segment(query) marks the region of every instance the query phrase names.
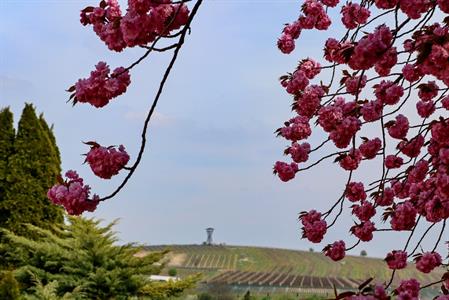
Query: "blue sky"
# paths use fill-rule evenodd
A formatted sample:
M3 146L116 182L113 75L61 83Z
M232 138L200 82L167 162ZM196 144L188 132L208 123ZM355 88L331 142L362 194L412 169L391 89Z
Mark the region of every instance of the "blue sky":
M105 220L122 219L117 229L123 242L139 242L149 244L200 243L206 239L205 227L216 227L215 241L230 244L282 247L297 249L322 248L299 239L298 212L314 208L325 210L341 191L345 181L345 173L327 163L303 174L296 180L285 184L272 175L272 163L280 158L286 143L272 134L290 115L290 98L278 84L277 78L294 67L298 60L310 56L320 57L323 40L341 29L338 25L329 33L305 32L295 53L287 57L278 51L275 44L284 23L294 20L299 14L299 0L206 0L192 26L193 30L172 73L149 131L149 143L141 165L127 186L117 197L100 205L95 213L88 214ZM100 110L83 103L74 107L66 103L69 94L63 91L81 77L86 77L98 61L105 60L112 68L128 65L143 52L138 48L118 53L110 52L92 31L79 23L79 10L88 5L95 5L97 1L1 0L0 5L0 106L10 106L17 120L25 102L32 102L55 127L55 133L62 154L63 170L76 169L100 196L109 193L118 185L123 174L108 182L94 177L80 155L89 150L81 141L95 140L103 145L124 144L133 159L137 152L142 123L169 56L165 54L153 56L132 71L132 83L127 93ZM353 218L346 212L338 226L327 235L325 243L344 237L350 244L354 239L347 233ZM389 239L380 237L380 243L363 245L353 251L367 250L369 254L383 256L391 247L388 239L403 240L402 236L389 235ZM316 145L323 137L318 133L310 142ZM366 167L364 176L373 170L373 165Z

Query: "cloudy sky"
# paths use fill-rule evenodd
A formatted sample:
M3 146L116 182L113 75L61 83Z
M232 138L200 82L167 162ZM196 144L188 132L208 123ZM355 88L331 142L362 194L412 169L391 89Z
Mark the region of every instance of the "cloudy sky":
M339 24L327 33L311 31L302 35L298 49L290 56L281 55L275 44L283 24L295 19L299 12L299 0L206 0L192 26L192 32L183 48L150 126L148 146L141 164L126 188L115 198L100 205L95 213L88 214L105 220L122 219L117 229L123 242L139 242L147 244L200 243L205 240L205 227L215 227L215 241L230 244L281 247L296 249L321 248L300 239L296 213L313 208L324 210L340 194L346 178L338 167L325 164L302 174L293 182L281 183L272 173L272 163L281 158L286 143L274 136L273 131L291 116L290 107L291 100L278 83L277 78L294 67L298 60L310 56L320 57L324 39L341 31ZM72 106L66 103L69 94L63 91L81 77L86 77L97 62L104 59L112 68L128 65L142 54L142 49L133 49L118 53L110 52L92 31L79 23L79 10L88 5L95 5L97 1L61 0L0 0L0 106L10 106L17 120L25 102L32 102L53 126L61 152L64 170L76 169L99 195L104 195L114 190L124 175L108 181L95 178L81 156L89 150L81 141L95 140L104 145L124 144L132 158L138 151L142 123L169 58L169 54L157 54L132 71L132 84L126 94L113 100L108 106L98 109L86 104ZM377 233L380 243L361 245L354 253L364 249L371 255L382 255L391 248L390 239L403 240L400 235ZM353 219L348 212L327 236L325 243L343 238L350 244L354 239L347 233ZM310 143L317 145L323 138L318 131ZM361 177L375 170L376 166L371 164L361 173Z

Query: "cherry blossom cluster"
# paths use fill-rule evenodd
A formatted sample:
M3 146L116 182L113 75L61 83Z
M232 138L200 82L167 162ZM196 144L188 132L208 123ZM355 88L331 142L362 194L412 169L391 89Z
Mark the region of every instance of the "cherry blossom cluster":
M102 0L98 7L89 6L81 11L80 20L83 25L92 25L94 31L103 42L107 45L110 50L121 52L126 47L144 46L154 41L157 37L169 35L171 31L175 30L186 24L188 19L189 11L185 4L172 4L170 0L129 0L127 9L125 14L123 15L117 0Z
M370 1L348 1L340 5L341 24L348 30L341 39L330 37L324 41L323 61L313 58L303 58L292 72L280 77L280 84L293 99L292 109L295 115L275 132L290 143L284 153L292 161L277 161L274 166L274 173L284 182L292 180L301 172L331 158L349 175L342 195L327 212L319 212L314 209L300 213L299 219L302 225L302 237L314 243L322 243L330 227L336 223L346 205L355 222L348 230L357 240L356 245L347 247L343 239L329 244L322 249L326 256L336 261L343 259L346 252L362 242L372 241L377 231L398 231L411 236L416 235L415 228L425 222L428 228L414 249L407 243L403 249L393 250L386 255L385 263L393 271L390 283L380 287L376 295L372 292L352 295L350 299L381 299L393 281L395 270L404 269L412 260L418 272L427 273L442 266L446 257L437 252L438 244L448 237L444 233L449 214L449 15L449 0L374 0ZM330 10L339 5L340 0L304 0L299 18L284 28L277 44L282 53L288 54L295 50L295 42L303 30L326 30L331 27ZM394 292L398 299L419 299L420 283L414 279L401 282ZM356 172L369 161L378 164L378 178L371 183L356 180ZM434 246L417 253L425 236L437 223L442 225L435 233L438 238ZM325 134L326 139L314 147L308 138ZM328 154L322 151L333 147L337 150ZM374 123L379 130L377 135L372 133ZM316 152L319 159L310 163Z
M327 225L326 221L322 219L321 213L314 210L309 211L311 212L305 213L301 213L299 218L303 226L303 237L315 243L321 242L323 238L327 231Z
M338 261L344 258L346 254L346 246L344 241L340 240L341 241L337 241L332 244L326 246L323 250L326 256L330 257L333 261Z
M326 12L325 7L323 2L315 0L306 0L302 6L302 13L298 20L286 26L283 31L283 34L278 41L278 46L280 50L284 53L290 53L294 50L295 46L295 40L299 37L302 30L305 29L311 29L315 28L319 30L324 30L328 29L332 22ZM327 1L329 6L334 6L340 1Z
M111 99L125 93L130 83L130 78L129 71L121 67L117 68L110 74L109 66L104 62L100 62L95 66L95 70L91 72L90 77L86 79L79 79L78 82L70 89L76 91L73 95L73 100L74 104L78 102L85 103L89 103L98 108L107 105Z
M178 29L187 23L189 16L189 10L184 3L173 4L170 0L130 0L125 14L123 16L117 0L102 0L98 7L89 6L82 10L80 21L83 25L92 25L93 29L100 39L107 45L110 50L121 52L124 48L139 46L144 47L162 37L168 37L172 31ZM75 92L71 97L75 102L89 103L97 108L107 105L109 101L125 92L130 83L129 68L120 67L115 69L111 75L108 65L104 62L99 62L96 66L96 70L92 71L90 77L86 79L81 79L68 91Z
M113 176L118 174L120 170L124 168L128 162L130 158L123 145L120 145L117 150L114 146L105 147L100 145L95 142L89 142L85 143L91 146L90 151L86 155L86 161L90 166L95 175L101 178L105 179L109 179Z
M70 215L80 215L85 211L89 211L91 212L95 210L99 202L99 198L97 195L93 195L92 199L89 198L90 194L90 188L88 185L84 185L83 180L75 171L71 170L65 173L67 179L64 181L61 179L59 184L55 185L48 190L47 196L54 204L63 206Z

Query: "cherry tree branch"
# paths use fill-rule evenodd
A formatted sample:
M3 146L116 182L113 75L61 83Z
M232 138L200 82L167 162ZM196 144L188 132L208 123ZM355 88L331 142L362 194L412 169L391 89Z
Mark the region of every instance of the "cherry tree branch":
M147 133L149 124L162 93L171 71L177 59L182 46L183 45L190 26L197 12L203 1L204 0L197 0L197 1L191 12L188 20L181 32L179 40L176 45L172 58L167 68L164 73L163 77L160 83L159 87L144 123L143 129L141 135L141 145L135 162L130 168L129 172L120 185L112 193L107 196L100 198L99 202L100 201L104 201L112 198L118 194L123 188L125 186L136 170L141 161L145 148L147 140ZM131 68L133 67L144 59L150 53L153 48L151 48L138 60L129 67L127 68Z

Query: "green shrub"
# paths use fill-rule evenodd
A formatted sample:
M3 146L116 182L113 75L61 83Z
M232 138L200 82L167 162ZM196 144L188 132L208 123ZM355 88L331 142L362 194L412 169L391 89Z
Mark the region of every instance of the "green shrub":
M213 300L213 298L210 294L206 293L202 293L198 295L198 300Z
M170 276L174 276L172 277L177 276L177 270L174 268L172 268L168 270L168 275Z
M15 300L19 298L20 294L19 284L17 280L15 278L13 272L9 271L6 272L5 272L1 275L0 286L0 299L5 300Z
M1 229L4 235L3 241L0 245L0 253L4 254L4 259L9 262L14 262L16 278L25 291L36 296L38 291L54 293L60 298L68 293L72 293L72 299L128 299L133 296L149 296L152 300L165 299L182 294L184 290L192 288L199 277L189 277L182 280L165 282L156 282L148 280L151 274L158 274L163 266L159 262L167 252L153 252L143 256L137 254L142 250L134 245L116 245L117 237L112 228L116 221L104 227L99 226L100 221L75 217L68 217L69 223L50 230L28 225L28 230L33 233L31 238L27 236L20 236L5 229ZM54 281L54 285L46 286ZM47 287L46 291L41 287Z

